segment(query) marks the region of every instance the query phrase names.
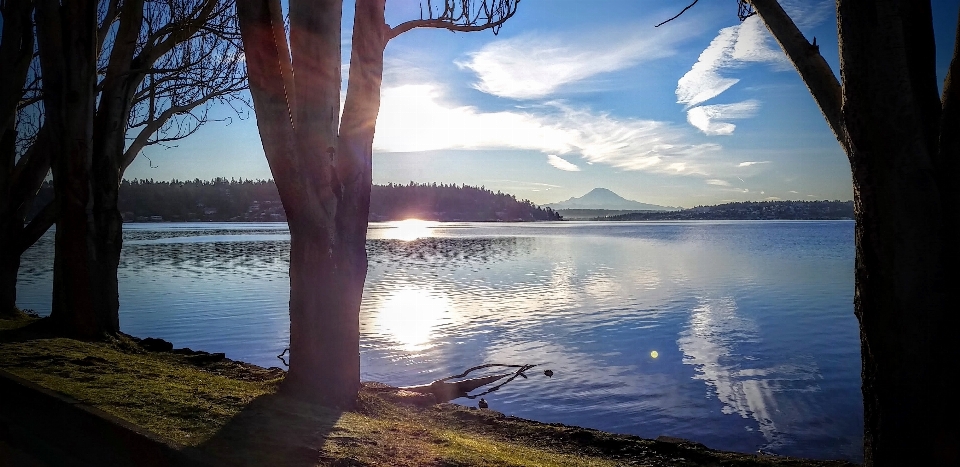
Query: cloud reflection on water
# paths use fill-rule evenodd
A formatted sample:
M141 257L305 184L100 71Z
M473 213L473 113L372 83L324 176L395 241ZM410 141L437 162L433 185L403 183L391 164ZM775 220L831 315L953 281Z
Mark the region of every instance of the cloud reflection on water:
M696 366L696 379L704 381L723 405L722 412L726 414L737 414L744 419L751 418L757 422L759 431L767 442L766 449L777 449L789 443L784 432L804 431L803 426L811 420L796 420L796 415L805 413L804 401L795 394L785 398L782 392L818 392L819 387L816 381L821 378L817 365L811 361L776 365L764 368L761 362L748 354L747 345L760 343L758 326L753 320L739 315L736 301L730 297L710 299L700 297L698 306L692 310L687 328L680 333L677 343L684 355L683 364ZM754 368L748 366L753 362L757 362ZM783 407L783 401L792 407Z

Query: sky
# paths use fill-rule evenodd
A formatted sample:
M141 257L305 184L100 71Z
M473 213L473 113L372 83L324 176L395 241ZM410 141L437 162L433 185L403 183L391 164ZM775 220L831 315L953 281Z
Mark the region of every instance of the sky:
M660 0L521 0L518 11L495 36L491 31L464 33L419 28L392 39L386 48L382 100L374 145L373 178L375 183L437 182L483 186L543 204L580 196L597 187L608 188L626 198L657 205L690 207L735 201L852 199L851 173L847 159L801 80L756 15L740 22L735 1L702 0L678 19L656 29L654 25L678 13L689 2ZM149 146L125 173L125 178L182 179L224 178L271 179L251 108L240 118L225 107L212 109L212 115L231 118L226 122L211 122L172 148ZM779 0L809 40L815 36L821 52L836 74L839 70L835 13L833 0ZM941 84L951 57L960 0L933 0L939 79ZM388 0L386 15L390 26L419 17L420 3L414 0ZM345 83L352 32L352 2L344 3L343 68Z

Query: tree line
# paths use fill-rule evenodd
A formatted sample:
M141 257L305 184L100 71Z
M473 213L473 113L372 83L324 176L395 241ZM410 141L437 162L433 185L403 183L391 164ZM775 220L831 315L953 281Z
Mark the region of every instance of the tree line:
M770 219L793 220L830 220L853 219L855 214L853 201L782 201L736 202L710 206L699 206L678 211L659 211L630 213L596 218L596 220L627 221L650 220L757 220Z
M228 179L219 177L211 180L184 180L157 181L150 179L123 180L120 185L118 206L125 222L138 221L287 221L276 184L273 180ZM562 220L561 215L549 208L542 208L527 200L518 200L514 195L468 185L415 183L372 185L369 220L374 221L388 221L412 218L441 221L539 221ZM45 182L37 195L37 205L44 205L55 198L52 182ZM38 215L40 209L35 207L29 218Z

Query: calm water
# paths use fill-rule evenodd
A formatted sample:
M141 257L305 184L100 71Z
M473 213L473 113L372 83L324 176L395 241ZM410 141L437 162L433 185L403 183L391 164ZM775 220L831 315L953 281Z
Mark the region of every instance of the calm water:
M714 448L826 458L861 459L862 419L858 330L853 313L853 222L760 222L573 223L499 224L372 223L368 243L370 263L361 313L361 366L363 378L398 385L425 383L482 363L536 363L556 373L551 379L536 370L486 397L493 409L522 417L653 437L667 435L693 439ZM279 366L276 356L288 344L288 283L289 237L285 224L126 224L120 272L121 328L129 334L165 338L179 347L226 352L228 357L267 366ZM52 234L46 236L25 255L19 286L19 306L49 314L52 273Z

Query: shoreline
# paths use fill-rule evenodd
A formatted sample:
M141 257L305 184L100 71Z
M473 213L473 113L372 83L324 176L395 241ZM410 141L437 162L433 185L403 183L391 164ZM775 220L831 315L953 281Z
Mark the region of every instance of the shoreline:
M0 368L54 395L71 401L68 407L103 413L110 431L120 426L172 447L174 457L185 455L205 465L249 465L249 459L261 459L260 465L269 465L282 458L287 465L614 465L695 466L699 465L844 466L856 465L845 461L826 461L718 451L689 440L665 437L653 440L560 424L548 424L450 403L435 404L419 396L367 390L374 384L365 382L355 409L343 412L293 401L277 391L284 371L231 360L218 353L174 349L166 341L122 335L103 342L82 342L55 336L43 328L43 321L31 318L0 326ZM89 428L66 425L58 439L44 439L44 433L33 435L45 443L66 444L66 452L84 447L76 442ZM47 420L65 419L62 413Z

